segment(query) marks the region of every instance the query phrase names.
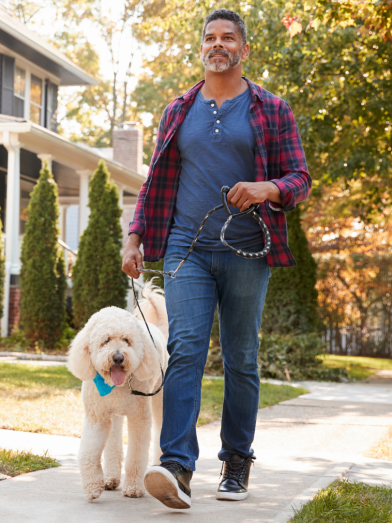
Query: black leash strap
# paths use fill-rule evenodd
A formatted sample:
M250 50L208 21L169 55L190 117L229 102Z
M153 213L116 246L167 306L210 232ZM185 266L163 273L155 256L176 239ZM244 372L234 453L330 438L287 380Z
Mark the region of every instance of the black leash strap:
M157 395L163 387L164 383L164 374L161 363L160 365L161 374L162 378L162 382L160 386L157 390L152 393L146 393L132 389L131 383L133 376L130 377L128 381L129 390L131 395L135 395L147 397ZM139 303L134 285L134 280L131 278L133 292L136 303L139 310L143 319L147 329L155 348L158 350L144 315Z
M264 221L257 212L260 204L252 204L249 208L244 211L234 214L230 211L227 201L227 195L230 190L229 186L223 186L221 190L223 203L209 211L204 218L201 223L198 231L186 255L175 270L166 272L153 269L147 269L143 267L137 268L138 271L142 273L148 273L164 275L168 276L173 279L177 277L178 272L190 255L204 227L204 226L211 214L223 208L227 211L228 217L221 230L220 239L223 244L238 255L238 256L250 259L255 259L264 257L269 253L271 246L271 239L269 230ZM264 237L264 246L263 250L255 253L245 251L241 249L237 249L229 244L225 239L225 233L232 220L248 214L251 215L258 223L262 230Z

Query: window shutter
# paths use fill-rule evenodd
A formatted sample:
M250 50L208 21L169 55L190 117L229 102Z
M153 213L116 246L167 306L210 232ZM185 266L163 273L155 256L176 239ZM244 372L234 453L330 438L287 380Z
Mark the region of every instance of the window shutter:
M14 107L14 85L15 63L15 58L5 55L0 55L0 113L3 114L12 116Z
M57 113L58 105L57 101L58 91L58 85L54 84L48 80L46 80L46 86L45 84L46 92L45 99L46 103L45 120L45 127L54 132L57 132Z

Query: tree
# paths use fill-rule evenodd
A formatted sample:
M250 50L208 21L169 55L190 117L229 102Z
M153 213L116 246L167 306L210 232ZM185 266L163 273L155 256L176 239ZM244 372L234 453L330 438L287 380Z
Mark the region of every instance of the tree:
M73 305L75 325L79 328L85 324L92 314L104 307L115 306L125 309L128 287L128 278L121 270L122 262L121 258L122 238L122 232L120 221L122 212L119 206L119 200L116 185L110 181L105 162L101 160L90 182L89 199L90 214L88 226L81 236L77 259L73 268Z
M350 191L350 181L361 180L363 198L355 202L364 219L392 204L390 179L391 175L392 97L387 95L391 92L392 47L377 28L371 30L366 28L362 19L355 17L352 25L336 24L332 30L329 20L314 19L314 0L303 1L296 4L292 18L300 18L301 32L294 35L286 18L288 3L281 0L256 0L241 4L232 0L224 2L202 0L198 2L170 0L163 2L157 0L145 2L141 23L137 26L135 34L143 43L155 45L159 51L153 61L145 61L146 72L132 96L137 108L152 114L152 126L146 133L154 143L159 120L164 106L204 76L199 56L202 26L206 14L219 7L231 8L242 16L247 24L250 48L250 59L244 63L243 71L248 77L284 99L291 105L300 130L311 173L315 181L313 194L332 183L343 180ZM377 2L361 2L370 6ZM331 2L335 5L346 2Z
M52 174L46 164L41 171L39 179L32 192L28 208L28 219L21 249L21 272L20 276L21 296L21 321L26 335L32 343L41 343L48 348L52 348L61 337L65 324L65 315L66 305L65 301L66 281L64 257L63 252L58 243L59 231L58 223L59 219L58 190Z
M263 334L304 334L318 331L319 321L317 302L317 292L315 288L317 280L317 266L309 250L307 239L301 225L301 212L298 206L296 209L288 213L288 220L289 242L290 248L297 262L297 267L281 268L273 268L268 288L263 315L262 330Z
M5 269L4 248L3 241L2 224L1 219L0 222L0 318L2 318L3 314L3 308L4 288Z

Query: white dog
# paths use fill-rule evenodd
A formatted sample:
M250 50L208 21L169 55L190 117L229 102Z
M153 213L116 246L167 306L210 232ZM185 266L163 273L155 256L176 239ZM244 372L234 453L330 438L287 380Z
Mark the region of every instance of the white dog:
M164 297L153 286L147 285L141 306L155 343L155 347L144 323L126 310L115 307L105 308L93 315L83 329L77 335L71 345L68 357L68 367L73 374L83 381L82 392L85 414L80 449L78 459L83 485L88 501L98 498L104 489L109 490L117 488L120 484L123 455L122 429L124 415L128 421L128 449L125 464L125 481L123 487L123 496L139 497L144 494L143 478L147 466L152 424L154 420L154 463L158 463L161 452L159 441L162 423L162 391L151 397L131 395L128 383L130 377L132 389L152 394L162 383L161 367L165 372L168 358L166 347L168 335L168 323ZM104 450L104 466L102 471L101 458ZM104 396L99 395L98 386L103 390Z

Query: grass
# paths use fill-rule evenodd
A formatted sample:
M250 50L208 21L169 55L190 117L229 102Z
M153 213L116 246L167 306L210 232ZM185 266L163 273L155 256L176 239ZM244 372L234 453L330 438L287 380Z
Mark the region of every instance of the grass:
M32 452L8 450L0 448L0 473L13 477L21 474L61 466L56 460L49 457L46 452L44 455L40 456L30 453Z
M30 432L80 437L84 414L81 396L81 382L76 378L63 366L49 367L35 365L0 363L0 428ZM223 379L204 378L202 388L202 404L198 425L203 425L221 417L224 383ZM260 407L269 406L307 392L307 390L284 385L261 384L260 401Z
M391 523L392 519L392 488L381 486L370 486L360 483L351 482L347 480L333 483L327 488L320 491L312 500L301 507L289 521L289 523Z
M388 359L353 356L340 356L327 354L319 357L323 360L323 365L324 365L330 368L346 368L350 375L350 377L356 380L360 380L365 379L379 370L392 370L392 360Z

